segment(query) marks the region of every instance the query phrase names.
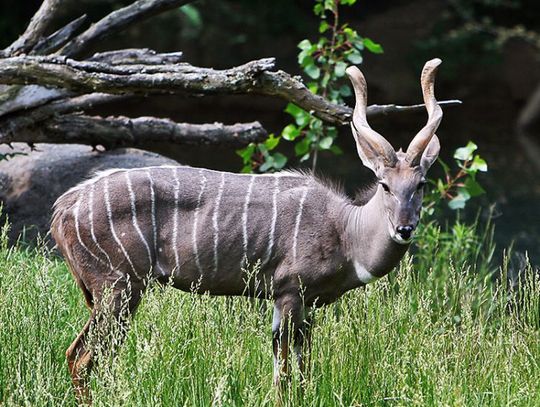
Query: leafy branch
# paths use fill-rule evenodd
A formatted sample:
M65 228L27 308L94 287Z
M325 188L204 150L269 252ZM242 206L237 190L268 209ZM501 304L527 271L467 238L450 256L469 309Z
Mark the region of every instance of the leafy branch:
M316 43L304 38L298 45L299 50L298 61L304 72L312 81L307 84L309 90L337 105L343 104L344 98L352 95L350 85L341 81L349 64L360 64L363 60L362 53L366 50L375 53L383 53L382 47L368 38L362 37L347 24L340 24L339 13L339 5L352 6L357 0L315 0L314 14L320 18L319 29L320 36ZM258 144L253 143L238 152L244 163L243 172L257 171L262 172L279 170L285 166L288 159L281 152L273 152L282 139L294 143L295 156L302 162L311 159L313 170L317 167L318 151L328 150L341 155L341 150L335 143L338 133L336 126L325 124L320 118L290 102L285 110L295 121L286 126L279 135L271 135L267 142Z
M485 191L476 179L477 172L487 172L488 168L486 161L479 155L474 153L478 147L474 142L470 141L467 145L456 150L453 156L458 167L457 172L453 173L449 165L438 159L445 173L444 179L430 180L430 183L435 187L424 197L424 209L428 214L432 214L441 201L447 201L450 208L454 210L463 209L471 198L479 196L485 193Z

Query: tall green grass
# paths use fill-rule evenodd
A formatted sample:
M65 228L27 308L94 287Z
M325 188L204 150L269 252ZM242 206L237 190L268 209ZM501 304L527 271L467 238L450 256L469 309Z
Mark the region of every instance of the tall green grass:
M295 371L290 385L284 391L284 405L327 406L427 406L540 406L540 285L532 270L525 270L520 288L512 291L503 278L494 279L489 236L479 237L474 227L457 224L444 233L432 223L423 229L416 258L407 257L393 274L371 286L351 292L335 304L315 311L312 355L304 387L299 385L299 373ZM112 362L103 358L93 373L91 382L94 404L98 406L271 406L276 404L276 392L272 385L271 310L242 298L231 299L194 295L169 288L149 290L132 324L125 342ZM43 249L8 248L4 237L0 246L0 405L59 406L75 404L64 356L65 351L88 317L83 298L62 261L46 254Z

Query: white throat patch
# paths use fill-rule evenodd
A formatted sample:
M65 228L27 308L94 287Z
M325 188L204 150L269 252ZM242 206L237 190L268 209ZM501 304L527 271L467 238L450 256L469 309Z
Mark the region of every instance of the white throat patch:
M380 278L372 274L362 265L357 261L354 261L354 266L356 273L357 276L360 281L365 284L368 284L375 281L379 279Z

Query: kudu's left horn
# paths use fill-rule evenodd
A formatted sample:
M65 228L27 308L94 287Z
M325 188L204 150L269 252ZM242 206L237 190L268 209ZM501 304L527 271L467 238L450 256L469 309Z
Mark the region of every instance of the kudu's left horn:
M421 158L423 153L436 131L442 119L443 113L441 108L438 104L434 92L435 77L438 67L442 62L441 59L435 58L425 63L421 76L421 84L424 102L426 106L428 114L428 119L427 123L418 133L411 142L406 153L407 160L411 166L416 166L420 164Z

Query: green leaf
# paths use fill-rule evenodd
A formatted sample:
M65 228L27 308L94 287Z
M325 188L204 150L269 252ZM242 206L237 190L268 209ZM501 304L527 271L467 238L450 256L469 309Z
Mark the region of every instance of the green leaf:
M343 150L338 146L334 144L333 144L330 149L331 152L336 155L341 155L343 154Z
M305 137L295 145L295 152L296 156L301 156L305 154L309 151L310 144L310 140L306 137Z
M467 145L463 147L456 149L455 153L454 154L454 158L462 161L471 160L473 157L473 152L477 149L477 145L471 141L469 141Z
M300 159L300 162L303 162L309 159L310 157L310 152L307 152L307 153L303 155Z
M362 63L363 59L362 55L357 51L356 50L352 50L346 57L348 61L352 63L353 64L357 65Z
M298 126L305 126L309 121L311 116L305 111L299 107L292 103L289 103L286 108L285 111L286 112L293 116Z
M460 188L459 187L457 196L452 199L448 204L450 208L454 210L459 209L461 209L465 207L466 203L470 198L471 197L468 191L464 188Z
M306 51L301 51L298 55L298 63L303 67L304 67L311 64L311 65L314 64L314 61L311 55L311 54Z
M486 161L479 156L480 155L475 155L475 156L472 163L470 167L470 169L476 172L476 171L487 172L488 168Z
M246 164L248 165L244 165L241 170L241 173L252 173L252 168L251 164Z
M266 147L269 151L273 150L279 143L280 139L279 137L275 137L274 134L270 134L266 141L264 143Z
M251 163L251 159L255 151L256 147L255 143L250 143L246 148L240 149L236 151L236 154L242 158L244 164L246 164ZM251 165L249 165L250 167L251 169Z
M342 77L345 75L345 71L347 67L347 63L346 63L342 61L338 61L335 66L334 73L337 77Z
M278 152L273 155L274 161L274 168L279 169L281 169L286 165L287 161L287 157L281 153Z
M346 97L351 96L352 92L351 93L351 89L349 85L348 85L345 84L340 87L339 92L342 97Z
M358 36L357 32L349 27L347 27L343 29L343 31L349 41L353 42L357 40Z
M262 172L266 172L274 166L274 160L272 156L268 156L270 157L267 157L265 162L259 167L259 171Z
M330 26L329 25L324 19L320 24L319 27L319 33L323 33L327 31Z
M200 15L199 11L195 6L188 4L180 8L180 12L184 14L192 25L196 27L201 27L202 23L201 15Z
M289 124L282 130L282 134L281 135L285 140L292 141L296 139L300 134L301 133L300 129L293 124Z
M309 49L312 45L311 43L308 39L304 39L298 44L298 48L302 49L300 50L305 50Z
M338 7L337 6L334 1L335 0L324 0L324 8L327 10L335 10L333 9Z
M440 194L444 194L446 189L446 185L444 183L441 179L438 179L436 185L437 189Z
M332 145L334 140L333 139L332 137L328 136L326 136L319 141L319 147L324 150L325 150L329 149Z
M320 69L317 67L312 63L305 66L304 69L305 73L313 79L318 79L320 76Z
M486 192L482 187L474 178L470 177L468 178L467 178L464 184L466 189L472 198L483 194Z
M371 52L377 54L383 53L383 49L381 45L372 41L372 40L368 38L364 38L363 41L363 45Z

